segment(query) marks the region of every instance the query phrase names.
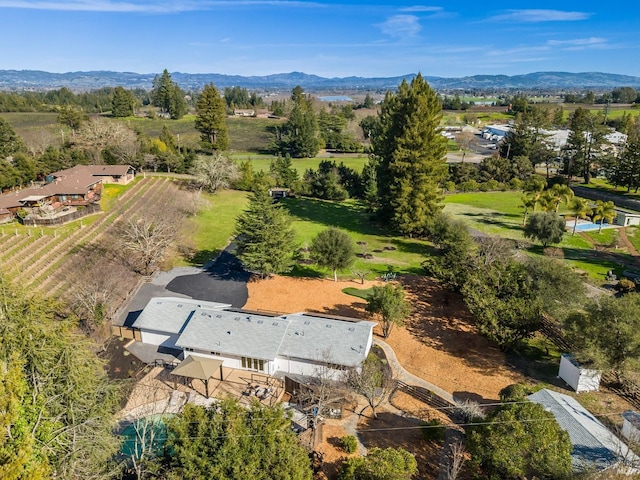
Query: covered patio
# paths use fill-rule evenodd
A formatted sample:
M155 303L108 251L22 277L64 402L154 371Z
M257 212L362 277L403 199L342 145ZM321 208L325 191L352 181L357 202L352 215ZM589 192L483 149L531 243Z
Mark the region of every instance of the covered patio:
M196 356L187 356L182 362L171 371L172 375L191 379L191 383L195 379L200 380L204 383L205 389L205 397L210 398L209 380L218 372L220 381L224 380L222 367L223 361L219 360Z

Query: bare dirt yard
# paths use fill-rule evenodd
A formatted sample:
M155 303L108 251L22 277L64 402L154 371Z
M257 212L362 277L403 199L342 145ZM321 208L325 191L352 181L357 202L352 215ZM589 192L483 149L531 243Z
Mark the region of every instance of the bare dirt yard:
M508 367L504 354L476 332L469 313L460 297L445 290L432 280L417 276L405 276L398 279L404 286L414 311L403 328L394 328L386 341L393 347L400 362L410 372L452 393L457 397L471 399L481 402L493 402L499 398L498 392L507 385L524 380L524 376ZM415 454L419 470L418 478L436 479L439 471L441 443L423 439L419 422L437 418L446 424L452 423L445 414L401 392L395 392L390 407L381 409L377 419L372 418L369 411L361 419L352 411L341 421L330 420L324 425L323 441L316 449L324 455L323 469L315 478L320 479L333 479L342 461L349 456L340 448L340 438L348 433L356 433L365 448L402 447ZM359 318L369 318L365 309L366 301L342 292L345 287L368 288L380 282L338 281L322 279L303 279L276 276L268 280L249 282L249 296L245 308L253 310L266 310L289 313L307 310Z
M504 354L476 332L471 322L470 315L460 297L443 289L435 282L425 277L415 276L404 276L398 279L404 286L413 307L413 312L403 328L394 328L386 341L393 347L400 362L412 373L460 397L486 402L497 400L499 391L506 386L524 379L522 375L508 367ZM325 279L304 279L276 276L270 279L252 282L248 285L249 297L245 308L255 310L268 310L286 313L313 311L359 318L368 318L364 300L341 292L345 287L368 288L378 282L341 281L337 282Z

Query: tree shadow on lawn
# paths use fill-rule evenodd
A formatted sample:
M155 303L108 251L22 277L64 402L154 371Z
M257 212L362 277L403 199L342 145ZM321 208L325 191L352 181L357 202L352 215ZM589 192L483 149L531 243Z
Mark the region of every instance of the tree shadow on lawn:
M420 242L409 239L394 238L388 241L392 246L396 247L399 252L416 254L429 255L437 255L437 249L431 245L424 242Z
M472 317L459 293L449 291L438 283L424 276L403 276L400 280L404 286L412 305L413 313L405 322L406 329L418 340L426 346L449 353L476 371L486 375L505 367L504 354L492 343L476 331Z
M375 235L383 237L387 237L392 236L380 225L375 223L370 214L366 210L364 205L351 202L347 203L302 197L296 198L286 198L281 200L281 204L285 206L293 217L303 220L343 229L349 231L367 235Z

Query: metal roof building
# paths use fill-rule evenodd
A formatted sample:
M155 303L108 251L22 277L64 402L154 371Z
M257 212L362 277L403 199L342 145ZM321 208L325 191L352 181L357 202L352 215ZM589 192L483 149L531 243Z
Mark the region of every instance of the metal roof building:
M561 428L568 432L573 446L571 454L574 471L584 471L612 469L618 469L627 473L638 473L637 469L640 465L640 459L626 445L592 414L587 410L573 397L546 389L543 389L526 397L531 401L542 405L545 409L553 414Z

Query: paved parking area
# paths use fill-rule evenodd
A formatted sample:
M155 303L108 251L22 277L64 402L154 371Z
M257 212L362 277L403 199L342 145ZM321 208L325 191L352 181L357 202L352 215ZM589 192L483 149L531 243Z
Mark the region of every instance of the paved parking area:
M143 284L138 291L130 301L120 318L114 320L114 324L129 326L134 322L151 298L160 296L167 297L180 297L231 304L234 308L241 308L246 304L248 297L247 283L250 277L250 273L243 269L241 263L233 253L234 246L230 245L213 261L204 267L178 267L166 272L162 272L155 276L151 282Z

